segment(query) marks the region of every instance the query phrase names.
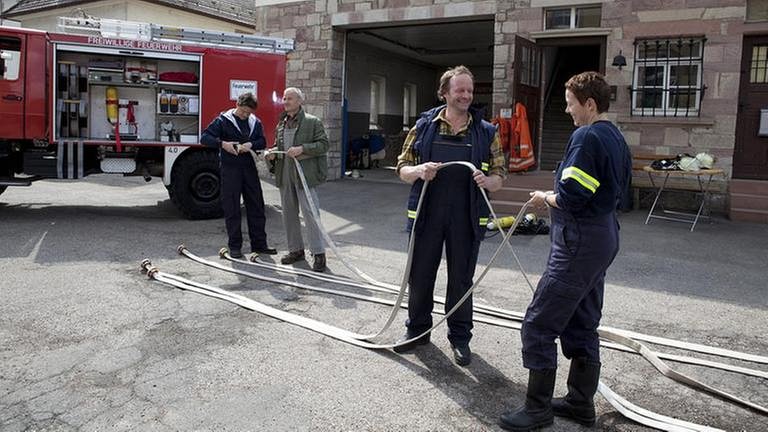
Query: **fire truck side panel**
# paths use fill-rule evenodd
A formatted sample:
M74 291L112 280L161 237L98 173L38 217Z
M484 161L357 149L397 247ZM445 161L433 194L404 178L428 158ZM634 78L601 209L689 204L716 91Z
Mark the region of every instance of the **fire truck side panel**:
M45 34L29 34L27 38L25 81L25 118L24 127L26 139L45 140L48 136L47 120L48 98L50 87L50 79L46 71L48 64L48 42Z
M202 130L223 111L234 107L236 100L230 97L232 86L245 85L251 82L256 82L258 105L256 113L263 123L268 147L274 144L274 131L279 116L282 110L282 95L285 85L285 72L286 64L284 55L250 52L242 50L227 50L209 47L205 52L203 59L202 88L202 109L201 124Z

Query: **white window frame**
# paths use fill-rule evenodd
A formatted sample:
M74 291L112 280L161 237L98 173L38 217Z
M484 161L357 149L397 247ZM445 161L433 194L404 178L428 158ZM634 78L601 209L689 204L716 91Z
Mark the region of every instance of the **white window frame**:
M586 4L575 6L569 7L565 6L561 7L553 7L545 8L543 15L543 24L542 26L544 30L557 30L561 31L568 30L573 30L579 28L590 28L588 27L576 27L577 10L581 9L585 9L599 7L600 9L600 19L602 20L602 3L597 3L595 4ZM568 29L551 29L547 27L547 12L556 10L570 10L570 21Z
M379 122L379 116L384 115L385 110L386 81L384 76L376 75L371 75L370 80L370 97L369 120L369 129L375 130L376 129L381 129Z
M641 41L637 41L635 45L635 56L631 96L631 110L633 116L654 117L695 117L700 115L702 97L704 88L703 83L703 52L706 39L701 37L683 38L687 40L693 39L699 43L700 47L698 55L685 57L660 57L641 59L638 52ZM697 66L696 80L694 84L672 86L670 83L671 79L671 68L676 67L688 67ZM657 89L661 91L661 108L650 108L638 107L638 103L641 99L637 96L645 89ZM691 89L690 95L695 98L693 108L670 107L670 96L673 90L686 90ZM640 69L646 67L662 67L662 80L661 85L640 85L641 80ZM661 38L648 40L654 42L659 41L673 43L681 38Z
M407 132L410 128L410 119L416 116L417 96L417 88L416 84L409 83L405 83L403 89L403 130Z

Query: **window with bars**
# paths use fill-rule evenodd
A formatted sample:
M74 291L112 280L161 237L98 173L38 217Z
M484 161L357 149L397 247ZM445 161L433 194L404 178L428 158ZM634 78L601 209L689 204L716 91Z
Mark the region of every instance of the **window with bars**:
M632 90L632 115L677 117L698 116L705 87L702 79L703 49L706 39L702 37L682 37L678 38L635 40L634 71Z

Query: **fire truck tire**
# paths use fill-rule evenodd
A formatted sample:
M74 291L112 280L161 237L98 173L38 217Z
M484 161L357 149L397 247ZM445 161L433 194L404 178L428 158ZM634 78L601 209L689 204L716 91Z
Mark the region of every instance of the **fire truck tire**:
M189 219L208 219L221 217L223 213L220 198L220 180L219 159L217 153L210 151L193 151L177 160L174 164L171 177L171 184L168 188L169 196L173 204Z

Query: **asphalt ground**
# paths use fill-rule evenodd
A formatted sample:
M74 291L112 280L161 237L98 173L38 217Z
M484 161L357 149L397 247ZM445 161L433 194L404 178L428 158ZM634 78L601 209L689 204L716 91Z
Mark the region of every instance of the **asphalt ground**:
M477 431L496 430L499 414L523 402L528 373L521 365L519 332L477 323L474 330L472 365L463 369L453 363L444 325L433 332L432 343L406 355L361 349L216 299L172 289L139 273L139 261L148 257L160 270L228 289L274 307L358 332L378 331L388 315L389 307L249 279L206 267L177 255L176 246L183 243L196 254L215 261L226 239L223 220L191 221L180 218L160 182L96 175L83 181L42 181L28 188L10 188L0 196L0 431ZM642 210L621 215L621 252L608 272L603 325L768 356L768 261L766 257L768 226L732 222L719 217L690 233L685 225L658 220L647 226ZM348 260L378 280L399 284L406 260L405 203L409 186L391 180L392 173L363 172L364 178L335 181L319 187L323 222ZM768 418L666 379L639 356L604 349L602 380L617 392L642 408L730 431L766 431ZM510 253L505 250L478 289L475 301L523 312L532 295ZM670 362L673 367L714 386L768 407L768 380ZM535 285L545 265L549 236L515 236L512 241L522 264ZM625 418L597 396L598 424L592 431L651 431ZM270 244L285 252L277 189L264 182ZM483 242L479 270L500 242L498 236ZM382 340L393 341L403 332L404 310ZM558 418L549 431L590 430ZM555 394L564 394L567 363L561 360ZM336 257L328 255L330 273L350 275ZM766 371L768 366L694 355ZM439 273L436 293L444 294L444 267ZM661 347L664 352L686 353Z

